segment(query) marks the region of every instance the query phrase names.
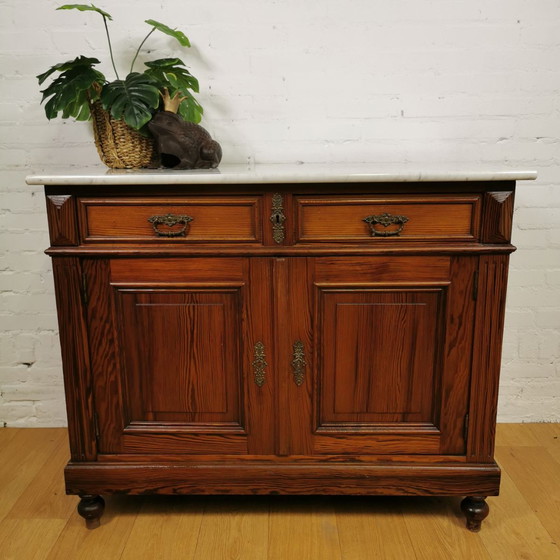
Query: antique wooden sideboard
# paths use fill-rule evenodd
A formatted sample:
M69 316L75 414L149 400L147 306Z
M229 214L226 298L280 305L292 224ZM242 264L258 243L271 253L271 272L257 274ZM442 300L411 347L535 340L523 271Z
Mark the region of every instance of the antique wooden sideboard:
M65 470L66 492L82 497L78 509L90 528L97 526L104 507L102 494L322 494L462 496L468 528L476 532L489 510L484 498L499 493L500 471L493 454L503 324L515 181L536 178L532 171L377 170L375 166L262 166L251 169L233 166L207 171L80 172L30 175L28 183L45 185L46 199L62 351L71 457Z

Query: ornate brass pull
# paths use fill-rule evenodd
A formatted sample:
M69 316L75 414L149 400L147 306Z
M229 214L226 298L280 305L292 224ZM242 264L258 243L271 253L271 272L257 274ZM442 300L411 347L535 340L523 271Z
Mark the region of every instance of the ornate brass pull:
M268 365L265 359L264 344L258 340L254 347L254 359L252 363L254 371L254 381L258 387L262 387L264 384L266 379L265 378L266 373L265 369Z
M380 215L370 215L362 220L370 225L371 233L372 237L379 236L385 237L394 236L398 236L403 229L405 223L409 221L409 218L403 215L392 215L388 213L384 213ZM380 225L386 228L392 225L398 225L399 228L387 231L376 229L375 225Z
M274 241L278 244L282 243L285 237L284 224L286 217L283 212L283 199L281 194L275 193L272 197L272 213L269 220L272 222L273 237Z
M155 215L149 218L148 220L152 225L155 232L158 236L167 237L176 237L185 236L189 223L193 220L192 216L169 214L163 215ZM163 231L159 229L160 224L170 228L179 224L184 224L181 229L167 231Z
M296 341L293 345L293 359L291 363L292 364L294 381L297 386L301 386L304 381L305 367L307 364L305 360L304 350L304 346L302 341Z

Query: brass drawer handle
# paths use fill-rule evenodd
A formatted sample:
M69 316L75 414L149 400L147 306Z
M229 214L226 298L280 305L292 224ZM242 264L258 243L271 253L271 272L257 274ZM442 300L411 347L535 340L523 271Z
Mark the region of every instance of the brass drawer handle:
M398 236L404 228L405 223L409 221L409 218L403 215L393 215L388 213L384 213L380 215L370 215L362 220L370 225L371 233L372 237L379 236L383 237ZM375 225L380 225L386 228L392 225L399 225L397 229L387 231L377 229Z
M265 348L263 343L259 341L255 344L254 349L254 359L252 364L254 371L254 379L255 383L258 387L262 387L264 384L266 379L265 378L266 373L265 369L268 365L265 359Z
M294 381L297 386L301 386L304 382L305 368L307 364L305 360L304 346L302 341L296 341L293 345L293 359L291 363L292 364Z
M192 216L169 214L163 215L155 215L149 218L148 220L152 225L155 232L158 236L165 237L175 237L186 236L188 225L193 219ZM158 228L162 225L170 228L178 224L183 224L182 229L166 231Z

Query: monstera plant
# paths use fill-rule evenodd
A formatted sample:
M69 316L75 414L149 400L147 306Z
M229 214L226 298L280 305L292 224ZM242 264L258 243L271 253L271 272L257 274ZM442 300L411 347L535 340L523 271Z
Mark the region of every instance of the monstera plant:
M61 114L62 118L72 117L78 120L90 120L92 103L99 103L115 119L122 120L134 130L143 130L158 109L164 109L179 114L184 120L197 123L201 120L203 109L192 94L199 91L198 81L188 70L180 58L161 58L146 62L144 72L134 71L134 66L141 49L153 32L158 31L174 38L184 47L190 47L190 42L184 33L152 19L144 20L151 28L140 44L132 60L129 72L124 78L120 77L115 64L108 23L113 18L107 12L91 4L68 4L59 7L58 10L74 10L95 12L102 17L107 37L111 61L116 78L110 82L96 67L100 63L99 59L82 56L53 66L45 72L37 76L40 86L50 77L51 81L42 92L45 111L49 120Z

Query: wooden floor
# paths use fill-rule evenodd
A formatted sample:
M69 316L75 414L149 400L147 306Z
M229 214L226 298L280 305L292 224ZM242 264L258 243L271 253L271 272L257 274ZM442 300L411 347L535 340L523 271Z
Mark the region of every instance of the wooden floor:
M78 499L64 494L62 470L69 456L65 429L0 429L0 560L157 559L238 560L379 560L388 559L409 560L468 559L539 560L560 559L560 424L503 424L498 427L497 459L503 470L501 496L487 500L492 510L480 533L474 535L465 529L458 498L245 497L109 497L100 528L89 532L75 510Z

